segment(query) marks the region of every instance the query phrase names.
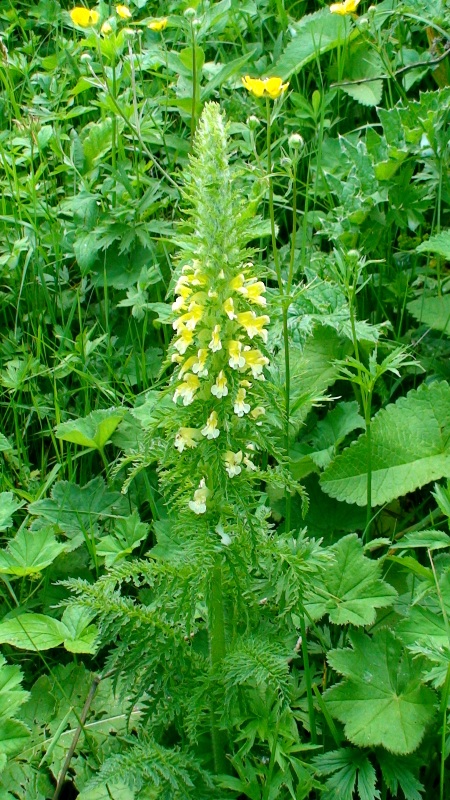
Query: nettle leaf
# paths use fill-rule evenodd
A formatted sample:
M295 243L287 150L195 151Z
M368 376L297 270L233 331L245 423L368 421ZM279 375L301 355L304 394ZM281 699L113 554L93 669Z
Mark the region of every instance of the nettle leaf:
M420 744L427 726L434 717L437 700L436 693L421 683L422 665L409 654L389 630L385 629L377 633L371 638L362 632L352 631L349 635L353 649L335 649L326 656L330 666L344 676L345 680L327 690L323 696L330 713L344 724L346 736L352 743L361 747L383 747L393 753L404 754L412 753Z
M92 412L86 417L63 423L56 426L55 430L57 438L89 448L103 450L103 449L125 415L125 409L116 408L112 408L107 410L97 410Z
M280 76L285 80L293 74L298 72L308 63L315 60L321 55L349 40L352 23L348 16L330 15L328 7L315 13L305 16L297 23L292 26L296 34L272 69L272 74Z
M360 750L349 747L322 754L313 758L319 774L332 776L325 781L326 792L322 795L323 800L353 800L355 786L357 781L358 795L361 800L378 800L380 794L376 787L376 774L374 768L366 754Z
M450 335L450 294L431 297L420 297L408 303L407 306L408 310L418 322L424 324L433 329L441 331Z
M53 562L65 549L65 545L57 542L52 527L47 526L36 532L23 529L19 531L15 538L10 541L6 549L0 552L0 574L7 574L17 576L24 576L39 573Z
M12 492L0 492L0 531L4 531L8 528L12 526L13 523L12 516L16 511L24 505L24 503L16 501Z
M416 248L417 252L430 252L441 256L447 260L450 260L450 228L432 236L428 240L424 241Z
M316 620L328 613L330 621L336 624L370 625L375 621L376 609L392 605L397 595L397 590L381 579L381 564L364 556L362 542L356 534L348 534L329 549L336 558L326 568L321 582L316 580L314 588L309 594L305 605L309 614Z
M129 555L148 534L149 526L141 522L136 509L132 515L124 519L117 520L113 533L107 536L103 537L97 546L97 554L105 558L105 564L108 568L113 564Z
M371 426L371 452L372 502L374 506L389 502L434 480L444 477L450 477L450 385L446 382L435 382L429 386L424 384L379 412L373 419ZM369 459L367 434L362 434L357 441L334 460L321 477L322 489L338 500L363 506L367 504L367 467Z

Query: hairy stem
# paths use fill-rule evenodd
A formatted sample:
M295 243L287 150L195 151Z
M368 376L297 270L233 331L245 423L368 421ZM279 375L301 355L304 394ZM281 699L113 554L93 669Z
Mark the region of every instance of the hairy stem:
M211 573L208 604L208 631L211 669L214 671L224 658L226 650L224 613L221 556L218 553ZM227 769L227 762L225 753L227 744L226 733L218 727L218 708L215 699L212 699L210 712L211 722L211 732L215 770L217 774L225 773Z

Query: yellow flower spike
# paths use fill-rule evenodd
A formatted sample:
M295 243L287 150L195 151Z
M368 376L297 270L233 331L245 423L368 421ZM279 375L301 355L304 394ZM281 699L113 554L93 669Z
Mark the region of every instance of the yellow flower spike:
M192 449L197 447L198 441L201 437L200 431L194 428L180 427L175 436L174 445L177 450L181 453L185 448Z
M194 499L188 503L189 508L196 514L200 515L206 512L206 502L210 494L210 490L206 486L206 482L204 478L199 482L199 487L194 493Z
M272 100L278 98L281 94L285 92L289 85L287 81L284 85L281 77L273 77L261 79L254 79L247 75L241 79L245 88L252 94L257 97L269 96Z
M185 406L189 405L193 402L195 394L201 384L197 376L190 373L186 373L184 382L181 383L176 389L173 396L173 400L176 404L178 397L182 398L183 404Z
M245 402L246 394L246 388L240 388L237 393L236 398L234 404L234 412L238 417L242 417L250 412L250 405Z
M192 301L188 308L188 312L183 315L173 322L173 328L178 332L180 326L184 326L188 331L194 331L197 324L202 318L204 310L202 306L194 301Z
M73 23L81 27L85 28L90 27L96 25L99 20L99 13L94 10L90 10L84 7L75 7L69 12Z
M240 474L242 469L240 465L241 465L243 458L243 454L241 450L236 453L232 453L234 452L227 450L224 456L225 468L228 475L231 478Z
M237 320L240 325L244 327L250 339L252 339L256 336L260 336L266 344L267 341L267 332L264 328L270 321L269 316L265 315L258 317L256 315L253 311L248 311L237 314Z
M359 4L360 0L344 0L343 2L335 3L330 6L330 12L336 14L343 16L350 14L355 12Z
M211 387L211 393L219 399L228 395L227 379L222 369L218 375L215 382Z
M202 348L198 350L197 358L194 358L194 362L192 366L192 372L196 374L200 377L204 377L208 376L208 370L206 367L206 363L208 355L207 349Z
M116 6L116 11L119 17L123 19L129 19L133 16L132 15L128 7L124 5L120 4Z
M203 436L210 440L215 439L219 436L220 431L218 427L218 416L216 411L212 411L209 416L207 420L206 425L200 430Z
M195 363L197 362L197 360L196 356L191 356L184 362L180 368L179 375L181 379L185 373L190 371Z
M160 32L164 30L167 26L168 22L168 18L160 18L162 19L157 19L150 21L147 25L147 27L151 30L156 32Z

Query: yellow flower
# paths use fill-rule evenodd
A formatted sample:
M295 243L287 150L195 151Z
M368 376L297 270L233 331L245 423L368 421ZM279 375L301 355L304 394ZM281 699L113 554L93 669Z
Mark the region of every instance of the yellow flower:
M208 374L208 370L206 364L208 353L207 349L200 348L192 366L192 372L196 374L200 377L206 377Z
M231 478L241 473L241 465L243 458L243 454L241 450L236 453L231 452L233 451L226 451L224 456L225 468L230 478Z
M350 14L356 11L357 7L359 4L360 0L344 0L343 2L335 3L330 6L330 12L336 14L343 16Z
M200 386L200 382L197 376L190 373L186 373L184 382L181 383L176 389L173 396L173 400L176 404L178 397L182 398L184 406L190 405L193 402L195 393Z
M269 365L269 359L262 354L258 349L250 349L250 347L246 346L242 354L245 361L245 366L251 369L252 375L255 379L264 380L263 372L263 368Z
M224 301L223 306L225 312L230 320L236 319L236 315L234 311L234 304L233 299L230 297Z
M186 448L196 448L198 441L201 437L200 431L194 428L180 427L175 436L174 445L177 450L181 453Z
M127 6L120 4L116 6L116 11L119 16L123 19L128 19L132 17L132 15L130 11Z
M217 427L218 423L218 417L216 411L212 411L209 416L205 426L202 428L201 432L208 440L214 439L218 437L220 432L219 428Z
M193 331L188 329L184 325L180 325L177 329L177 333L179 337L174 343L174 346L180 355L184 355L184 354L192 342L193 340Z
M266 291L266 287L262 281L255 281L257 282L252 282L237 288L237 291L251 303L262 306L266 306L266 299L261 295Z
M242 349L242 345L240 341L232 340L229 344L229 366L233 369L237 369L245 367L245 360L241 353Z
M100 30L103 35L109 35L112 31L112 27L109 21L105 21L102 25Z
M149 22L147 26L149 29L154 31L159 32L163 31L167 26L168 21L167 18L162 18L160 19L156 19Z
M183 315L173 322L173 327L178 333L179 327L184 327L190 331L194 330L198 322L202 319L203 313L203 307L194 301L192 301L188 308L188 312Z
M234 410L235 414L239 417L243 417L244 415L249 413L250 409L250 405L247 403L245 403L246 392L246 388L240 388L237 393L234 405Z
M275 99L279 97L288 87L289 83L282 84L282 78L277 77L273 77L261 79L254 79L247 75L241 79L245 88L252 94L257 97L269 96L270 98Z
M210 493L209 489L206 487L206 483L204 478L199 482L199 487L194 493L194 499L188 503L190 510L199 515L206 512L206 501Z
M208 345L209 349L213 352L219 352L222 348L222 344L220 338L221 327L218 323L214 328L212 332L212 336L211 340Z
M267 331L262 327L270 322L269 316L265 315L258 317L256 315L253 311L246 311L237 315L237 320L240 325L244 327L250 339L252 339L258 335L263 339L265 344L267 341Z
M211 387L211 393L219 399L228 395L227 379L222 369L218 375L215 383Z
M81 27L85 27L86 28L91 26L96 25L99 19L99 14L97 11L88 9L83 7L74 7L70 12L70 16L73 23Z

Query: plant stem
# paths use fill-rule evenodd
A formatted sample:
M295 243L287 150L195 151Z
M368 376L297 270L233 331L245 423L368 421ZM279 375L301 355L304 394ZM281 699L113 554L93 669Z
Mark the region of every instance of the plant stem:
M450 663L447 668L446 678L442 694L441 706L442 720L441 747L440 772L440 791L439 800L444 800L444 785L445 771L446 749L447 712L448 701L450 692Z
M317 736L315 718L312 683L308 652L307 647L307 641L306 628L304 614L300 613L301 646L306 687L308 708L308 713L310 726L311 738L313 744L317 743Z
M211 670L215 670L224 658L226 651L224 614L221 554L217 554L211 574L208 604L208 630ZM226 733L218 727L217 721L218 711L216 700L212 697L210 710L211 724L211 731L215 772L219 774L227 772L227 761L225 755L227 743Z
M285 390L284 394L285 406L285 447L286 459L289 459L290 443L290 363L289 342L288 321L289 297L285 295L282 276L277 247L274 208L271 151L271 118L269 98L266 98L266 133L267 167L269 190L269 212L271 228L272 252L282 307L282 319L285 369ZM291 494L287 487L285 493L285 528L288 532L291 527ZM288 274L291 279L291 263ZM291 260L293 269L293 257L291 252ZM288 280L288 293L289 289L290 280Z

